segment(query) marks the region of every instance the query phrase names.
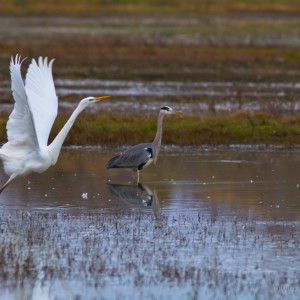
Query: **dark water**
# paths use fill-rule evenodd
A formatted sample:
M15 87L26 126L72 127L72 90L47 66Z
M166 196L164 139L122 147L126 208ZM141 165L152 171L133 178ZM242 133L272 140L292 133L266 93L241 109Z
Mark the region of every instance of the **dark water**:
M299 270L300 224L300 168L300 153L295 152L183 150L175 153L167 149L160 155L157 165L145 169L141 174L141 184L135 185L131 170L105 170L105 162L117 152L92 149L64 149L56 166L43 173L16 180L0 197L1 244L0 261L2 266L0 274L1 282L0 288L3 299L115 299L199 299L232 298L298 299L300 294ZM1 172L0 178L3 182L7 177Z
M117 196L118 192L131 193L135 190L150 194L156 193L163 211L176 213L177 209L204 213L209 214L221 208L223 215L247 215L251 213L258 215L270 214L279 216L284 220L289 220L300 215L300 204L298 200L300 193L300 168L296 167L300 160L299 153L270 152L202 151L189 151L173 153L168 150L161 154L157 165L152 165L141 172L141 184L136 186L133 172L129 170L111 169L106 171L105 164L109 159L120 151L116 150L111 152L93 150L63 150L59 159L58 164L42 174L35 174L16 180L1 196L0 204L2 208L59 209L66 210L70 213L85 210L109 210L120 209L124 210L139 209L141 203ZM1 172L2 183L8 177Z

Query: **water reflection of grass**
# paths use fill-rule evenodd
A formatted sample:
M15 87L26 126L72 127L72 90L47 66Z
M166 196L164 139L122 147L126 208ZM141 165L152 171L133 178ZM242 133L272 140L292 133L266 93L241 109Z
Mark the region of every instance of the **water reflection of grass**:
M200 295L213 300L218 294L232 299L241 296L248 298L258 294L272 298L278 294L276 287L292 288L299 284L299 271L292 261L296 258L299 245L297 229L289 225L282 225L283 234L273 233L267 231L269 221L262 221L258 226L254 220L244 219L228 219L216 216L190 215L163 215L158 219L147 213L134 213L90 214L70 215L64 212L1 211L0 274L0 289L4 287L13 294L15 289L23 289L29 284L31 290L37 285L44 286L56 280L68 283L73 281L92 290L104 290L109 287L110 295L119 296L116 287L128 286L127 292L138 294L147 291L151 294L155 289L156 300L161 292L158 286L171 294L174 288L182 288L189 297L198 299ZM59 289L60 297L67 291ZM52 289L52 293L57 293L57 289ZM288 242L282 247L283 240ZM78 297L84 297L80 291Z

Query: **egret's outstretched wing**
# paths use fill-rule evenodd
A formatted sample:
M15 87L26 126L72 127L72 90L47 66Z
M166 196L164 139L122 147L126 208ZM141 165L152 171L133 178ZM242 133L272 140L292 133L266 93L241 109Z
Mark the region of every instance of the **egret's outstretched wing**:
M49 134L55 119L57 115L58 103L57 96L55 90L52 74L52 65L54 60L50 60L49 64L47 58L39 57L38 62L33 59L28 69L25 82L25 87L29 105L33 119L36 130L37 139L40 147L47 146Z
M107 164L106 166L108 169L111 168L139 168L146 164L148 160L152 157L151 150L151 143L145 143L143 144L139 144L132 147L128 149L121 154L117 156L112 158Z
M17 147L26 151L25 147L26 148L31 149L38 147L37 139L35 129L33 122L31 113L28 105L27 98L24 85L21 74L21 57L18 55L16 55L15 59L11 58L10 66L11 84L11 88L13 97L15 101L14 108L12 112L9 117L7 124L7 133L8 143L4 146L11 149L7 151L11 151L12 147Z

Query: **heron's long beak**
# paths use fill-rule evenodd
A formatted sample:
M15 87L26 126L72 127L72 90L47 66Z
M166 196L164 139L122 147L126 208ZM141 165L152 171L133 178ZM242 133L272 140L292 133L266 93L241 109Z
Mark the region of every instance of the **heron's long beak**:
M99 97L95 97L96 102L97 101L99 101L112 97L110 96L101 96Z

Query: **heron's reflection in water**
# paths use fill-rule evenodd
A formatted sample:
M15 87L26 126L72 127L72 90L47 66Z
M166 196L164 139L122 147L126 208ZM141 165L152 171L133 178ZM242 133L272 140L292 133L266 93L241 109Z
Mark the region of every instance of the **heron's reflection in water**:
M160 214L160 206L156 191L156 189L152 190L147 186L141 183L135 184L129 184L125 185L121 184L115 184L107 183L107 187L112 194L120 199L129 206L135 208L144 208L151 207L157 218Z

